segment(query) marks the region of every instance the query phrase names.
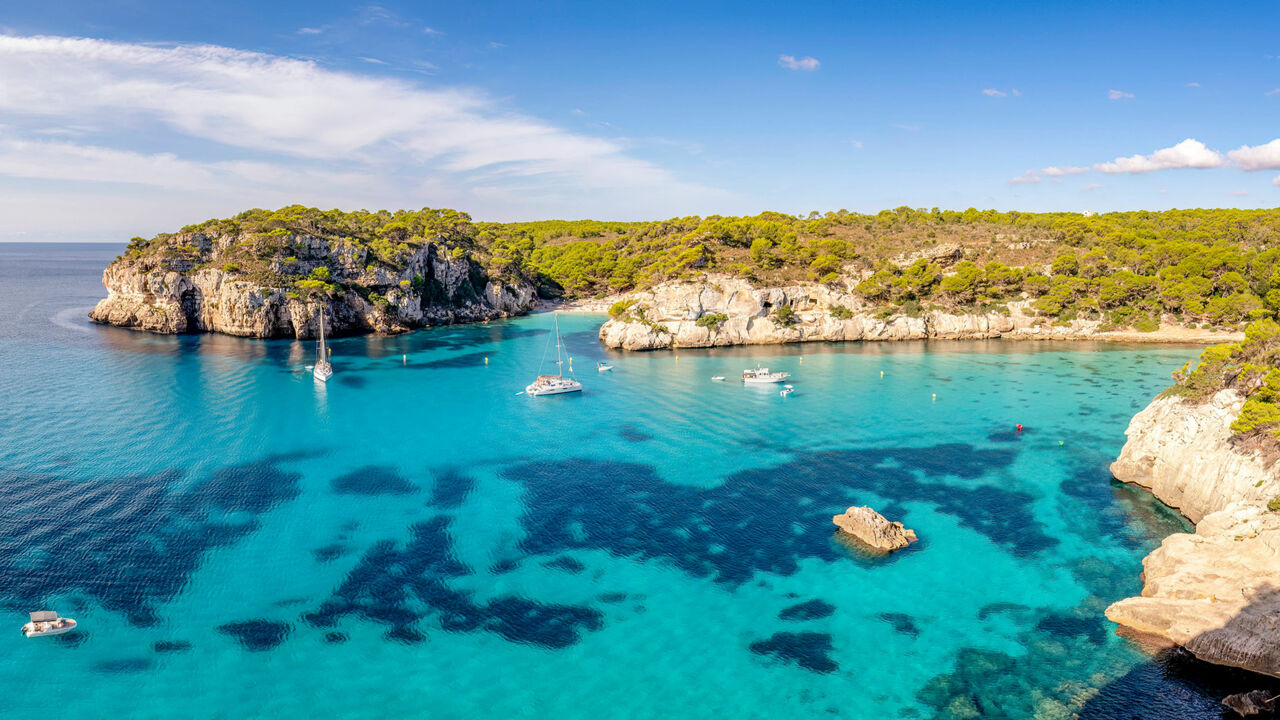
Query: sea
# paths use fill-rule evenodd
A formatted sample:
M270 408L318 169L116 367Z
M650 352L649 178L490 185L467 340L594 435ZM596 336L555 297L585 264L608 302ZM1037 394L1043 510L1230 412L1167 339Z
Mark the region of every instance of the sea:
M313 380L314 343L207 335L159 336L92 324L86 314L104 294L100 271L122 248L113 245L0 244L0 624L0 716L7 718L554 718L558 720L762 718L1222 718L1221 696L1254 686L1247 675L1206 665L1177 650L1151 655L1118 634L1102 613L1109 603L1140 592L1141 561L1163 538L1191 526L1144 491L1115 482L1107 468L1124 443L1127 424L1199 349L1195 347L1023 341L832 343L644 353L610 352L596 340L601 315L561 313L565 365L585 386L580 394L532 398L521 391L538 373L556 372L552 313L382 337L332 339L333 377L327 384ZM872 554L838 536L831 516L864 504L916 531L920 542L889 556ZM27 639L19 631L29 611L47 609L78 620L79 630L56 638ZM736 381L756 364L791 373L792 395Z

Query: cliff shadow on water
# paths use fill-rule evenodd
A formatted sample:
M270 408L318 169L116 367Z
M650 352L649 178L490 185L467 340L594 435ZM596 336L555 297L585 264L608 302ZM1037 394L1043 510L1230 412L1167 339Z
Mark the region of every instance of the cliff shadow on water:
M1127 632L1122 629L1118 632L1152 655L1152 661L1138 665L1127 673L1103 686L1082 708L1078 715L1081 720L1219 720L1241 717L1223 704L1219 700L1237 694L1257 691L1266 698L1280 698L1280 678L1198 659L1191 651L1156 637ZM1257 614L1273 613L1280 604L1280 588L1268 586L1257 591L1255 599L1221 627L1201 634L1185 645L1189 647L1220 643L1222 638L1243 636L1256 638L1259 651L1269 656L1273 667L1280 668L1280 647L1257 634ZM1271 709L1250 717L1260 719L1280 717L1280 701L1273 701Z

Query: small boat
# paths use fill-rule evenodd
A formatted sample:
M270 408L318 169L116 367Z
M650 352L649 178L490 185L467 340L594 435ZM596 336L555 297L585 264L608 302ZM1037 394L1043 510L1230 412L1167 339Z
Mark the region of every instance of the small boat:
M29 638L64 634L77 628L77 623L74 619L61 617L54 611L38 611L29 613L30 621L22 626L22 633Z
M780 392L781 397L786 397L794 392L794 388L791 384L786 384Z
M325 326L323 308L319 313L318 317L319 325L319 337L317 349L317 359L313 369L313 375L316 380L324 382L331 378L333 372L331 364L328 358L329 354L325 339L324 326Z
M722 382L726 380L726 376L713 376L712 375L711 380L715 382Z
M555 375L547 374L540 374L534 382L526 387L525 393L532 396L562 394L582 391L583 387L576 379L563 377L562 344L558 328L558 313L555 317L555 331L554 336L557 352L556 365L561 368L561 372ZM572 365L570 361L570 372L572 377Z
M758 366L754 369L744 370L742 374L742 382L748 384L763 384L778 383L790 377L790 373L780 372L770 372L769 368Z
M598 361L596 365L598 372L610 371L613 369L612 365L602 361Z

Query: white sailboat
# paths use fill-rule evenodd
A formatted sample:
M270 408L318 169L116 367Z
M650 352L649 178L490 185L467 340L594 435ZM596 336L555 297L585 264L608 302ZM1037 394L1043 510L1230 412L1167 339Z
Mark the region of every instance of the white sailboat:
M325 339L325 331L324 312L322 308L318 314L319 324L319 336L317 350L317 359L313 369L313 375L316 380L323 382L327 381L333 374L332 366L328 358L329 354Z
M584 386L575 379L563 377L562 344L558 328L558 314L556 314L554 336L557 352L556 364L560 370L556 375L546 374L540 374L534 382L526 387L525 391L527 395L536 396L581 392ZM570 372L572 376L572 366Z
M742 382L748 384L766 384L779 383L790 377L790 374L785 372L772 372L766 367L758 366L754 369L744 370L742 374Z

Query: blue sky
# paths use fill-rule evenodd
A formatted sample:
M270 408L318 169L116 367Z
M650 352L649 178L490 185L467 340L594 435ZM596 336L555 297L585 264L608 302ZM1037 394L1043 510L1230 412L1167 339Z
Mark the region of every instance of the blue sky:
M848 209L870 211L898 206L1035 210L1093 210L1280 206L1280 3L1123 3L869 3L341 2L273 3L66 0L56 3L8 3L0 19L0 240L119 240L253 207L301 203L341 208L457 207L480 219L572 218L649 219L685 215Z

